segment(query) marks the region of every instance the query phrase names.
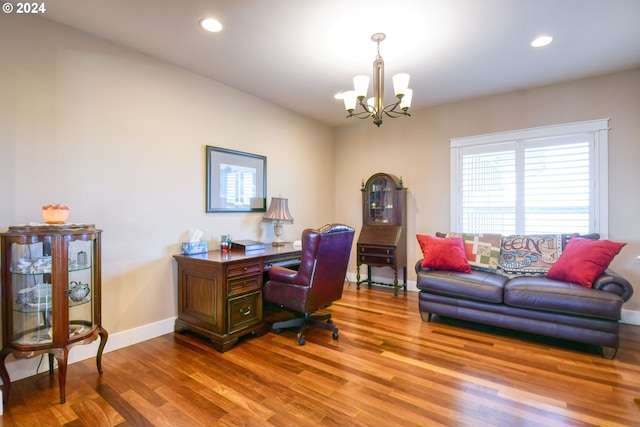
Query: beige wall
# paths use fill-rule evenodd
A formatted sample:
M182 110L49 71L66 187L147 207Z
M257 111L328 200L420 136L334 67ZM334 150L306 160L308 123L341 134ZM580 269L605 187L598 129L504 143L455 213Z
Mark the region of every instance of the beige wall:
M338 128L335 133L336 149L336 218L360 227L361 221L361 204L360 182L376 172L386 172L401 176L408 190L408 246L409 280L415 280L413 265L421 256L415 237L415 233L428 234L449 230L450 223L449 208L449 139L453 138L563 123L605 118L610 118L609 151L609 239L628 243L611 266L626 277L635 285L636 295L623 307L627 310L640 310L640 267L634 258L640 254L640 200L638 187L640 180L640 68L628 71L539 88L458 102L414 112L410 118L387 119L378 130L370 121L361 121ZM383 269L373 275L388 276ZM355 271L355 263L352 258L351 270Z
M638 293L625 309L640 310L640 269L633 258L640 253L640 200L634 187L640 180L640 69L547 87L459 102L414 112L412 118L388 119L379 129L367 121L346 122L345 126L333 130L280 108L174 66L35 17L26 16L19 20L0 15L0 228L40 219L40 206L51 203L65 203L72 207L71 221L94 223L103 230L103 322L111 334L176 316L175 267L171 256L179 251L179 245L194 228L201 228L214 246L220 234L267 241L273 239L273 228L260 222L260 214L204 214L204 145L215 145L268 156L268 194L288 197L295 224L285 226L284 239L295 240L304 228L335 221L361 227L360 181L381 170L402 176L408 189L409 280L415 280L412 265L421 257L413 235L449 229L449 138L591 119L610 118L610 239L629 242L612 266L635 283ZM355 273L354 259L349 270Z
M220 235L229 233L235 238L273 241L273 226L261 222L261 214L204 214L204 152L206 144L267 155L268 196L287 196L295 224L284 226L283 239L296 240L303 228L320 225L333 221L333 189L331 184L334 172L332 131L327 127L225 86L150 57L107 43L37 17L1 16L0 27L0 229L30 221L41 221L40 206L60 202L71 206L71 222L95 223L103 231L103 325L111 334L177 316L175 267L172 256L193 229L201 229L215 247Z

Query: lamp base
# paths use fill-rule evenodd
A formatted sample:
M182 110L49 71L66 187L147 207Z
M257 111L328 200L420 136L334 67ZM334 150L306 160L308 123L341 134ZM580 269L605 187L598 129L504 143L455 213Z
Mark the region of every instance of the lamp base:
M274 233L276 237L276 239L272 242L272 246L284 246L285 242L280 240L280 236L282 232L283 225L284 224L275 222L274 225Z

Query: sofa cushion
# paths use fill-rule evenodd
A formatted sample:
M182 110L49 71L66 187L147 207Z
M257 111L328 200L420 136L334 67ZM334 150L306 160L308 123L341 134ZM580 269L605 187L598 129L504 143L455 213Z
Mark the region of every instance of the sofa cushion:
M460 233L452 232L447 235L450 237L460 237L463 239L465 252L471 269L496 273L500 254L501 240L502 235L498 234L468 233Z
M526 276L544 276L551 267L558 259L562 250L562 234L557 234L535 235L515 235L502 237L500 256L498 264L498 272L509 277Z
M471 272L470 266L465 253L463 241L460 237L443 238L435 236L423 235L416 236L423 254L423 259L422 266L429 268L467 273Z
M547 273L547 277L551 279L562 280L577 283L583 286L592 287L593 281L604 272L612 260L626 244L614 242L607 240L594 240L577 237L573 237L568 243L558 260L550 269Z
M497 274L474 270L470 274L448 271L433 270L425 272L420 272L417 276L417 288L423 291L435 294L470 300L480 301L500 304L503 300L503 287L509 278Z
M613 320L619 320L623 300L618 295L608 292L587 288L578 284L554 280L542 277L519 277L508 280L504 288L504 303L510 306L538 310L603 318Z

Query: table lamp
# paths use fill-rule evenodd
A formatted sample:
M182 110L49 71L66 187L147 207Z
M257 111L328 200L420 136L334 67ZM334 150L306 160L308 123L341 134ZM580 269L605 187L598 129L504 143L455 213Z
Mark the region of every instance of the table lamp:
M263 222L273 222L274 226L274 231L276 238L272 243L273 246L281 246L285 244L280 238L280 237L284 223L293 224L293 218L288 209L288 199L280 197L272 197L270 205L263 218Z

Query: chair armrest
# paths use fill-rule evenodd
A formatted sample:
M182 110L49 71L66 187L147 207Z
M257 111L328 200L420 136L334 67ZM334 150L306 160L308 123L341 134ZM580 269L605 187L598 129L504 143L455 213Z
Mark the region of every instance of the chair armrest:
M270 280L287 283L296 284L296 277L298 272L281 266L272 266L269 271L269 276Z
M628 280L608 268L604 273L595 280L591 288L611 292L618 295L626 302L630 299L634 292L631 284Z

